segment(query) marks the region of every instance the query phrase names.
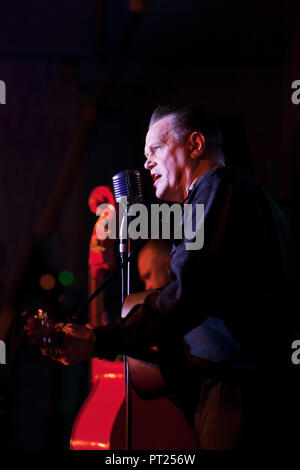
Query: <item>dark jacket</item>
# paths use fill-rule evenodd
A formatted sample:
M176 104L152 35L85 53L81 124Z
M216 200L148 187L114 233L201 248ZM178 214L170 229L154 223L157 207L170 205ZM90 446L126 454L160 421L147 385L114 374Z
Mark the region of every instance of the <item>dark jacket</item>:
M285 362L290 354L290 332L294 314L295 270L294 264L295 252L288 225L278 206L268 192L252 177L243 172L225 167L211 170L201 176L189 194L186 202L195 208L197 204L204 204L205 209L204 224L204 246L199 250L186 250L186 239L174 241L171 268L171 283L159 293L150 295L144 305L137 306L126 318L95 330L99 358L113 359L120 353L138 356L138 352L150 346L159 346L164 355L169 350L171 358L173 345L181 343L187 357L193 361L193 346L196 351L194 355L219 364L223 362L238 367L268 368L273 360ZM204 328L198 330L202 341L197 343L197 329L201 324Z

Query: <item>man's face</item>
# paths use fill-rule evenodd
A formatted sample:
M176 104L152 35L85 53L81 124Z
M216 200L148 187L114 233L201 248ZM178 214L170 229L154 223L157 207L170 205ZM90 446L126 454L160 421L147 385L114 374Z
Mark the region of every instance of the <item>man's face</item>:
M166 255L164 256L159 252L150 247L143 250L140 255L138 259L138 269L141 280L145 283L145 290L149 290L161 288L166 286L170 281L169 269L170 261L170 257Z
M172 116L167 116L153 124L146 135L145 151L146 159L145 168L149 170L154 180L154 184L157 198L172 201L182 202L185 196L186 182L185 168L187 161L185 144L179 143L171 131L172 121Z

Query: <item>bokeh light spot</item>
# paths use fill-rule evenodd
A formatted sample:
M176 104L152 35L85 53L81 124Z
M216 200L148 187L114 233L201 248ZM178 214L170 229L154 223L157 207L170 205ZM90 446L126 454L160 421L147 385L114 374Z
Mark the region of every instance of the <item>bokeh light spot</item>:
M66 287L71 286L74 282L74 276L72 272L65 270L60 272L58 277L60 284Z
M52 290L54 287L56 282L54 276L50 274L46 274L42 275L39 281L40 287L45 290Z

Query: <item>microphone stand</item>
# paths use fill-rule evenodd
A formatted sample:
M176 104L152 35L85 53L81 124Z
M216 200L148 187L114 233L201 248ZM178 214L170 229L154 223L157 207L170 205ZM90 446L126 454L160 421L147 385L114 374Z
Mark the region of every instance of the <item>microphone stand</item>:
M124 365L125 387L125 445L126 450L131 450L132 446L132 425L131 421L132 399L132 388L130 380L129 363L126 355L124 355ZM123 245L126 251L120 251L121 259L123 265L122 270L122 304L124 304L125 298L126 296L130 295L130 247L131 243L128 237L127 243ZM122 245L120 245L120 250L121 250Z
M127 231L128 211L128 207L127 207L123 216L120 232L121 232L120 241L120 254L122 266L122 305L124 303L126 296L130 295L131 291L130 279L131 269L130 257L131 253L131 241ZM129 362L126 355L124 355L124 366L125 388L125 446L126 450L131 450L132 446L132 423L131 419L132 403L132 386L130 380Z

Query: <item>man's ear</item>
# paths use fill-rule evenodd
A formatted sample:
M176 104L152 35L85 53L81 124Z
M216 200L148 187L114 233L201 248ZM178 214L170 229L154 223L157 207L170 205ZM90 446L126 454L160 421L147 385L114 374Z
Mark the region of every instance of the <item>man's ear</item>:
M188 146L189 154L192 158L196 158L200 156L203 152L205 147L205 139L202 133L198 132L194 132L189 136L188 141Z

